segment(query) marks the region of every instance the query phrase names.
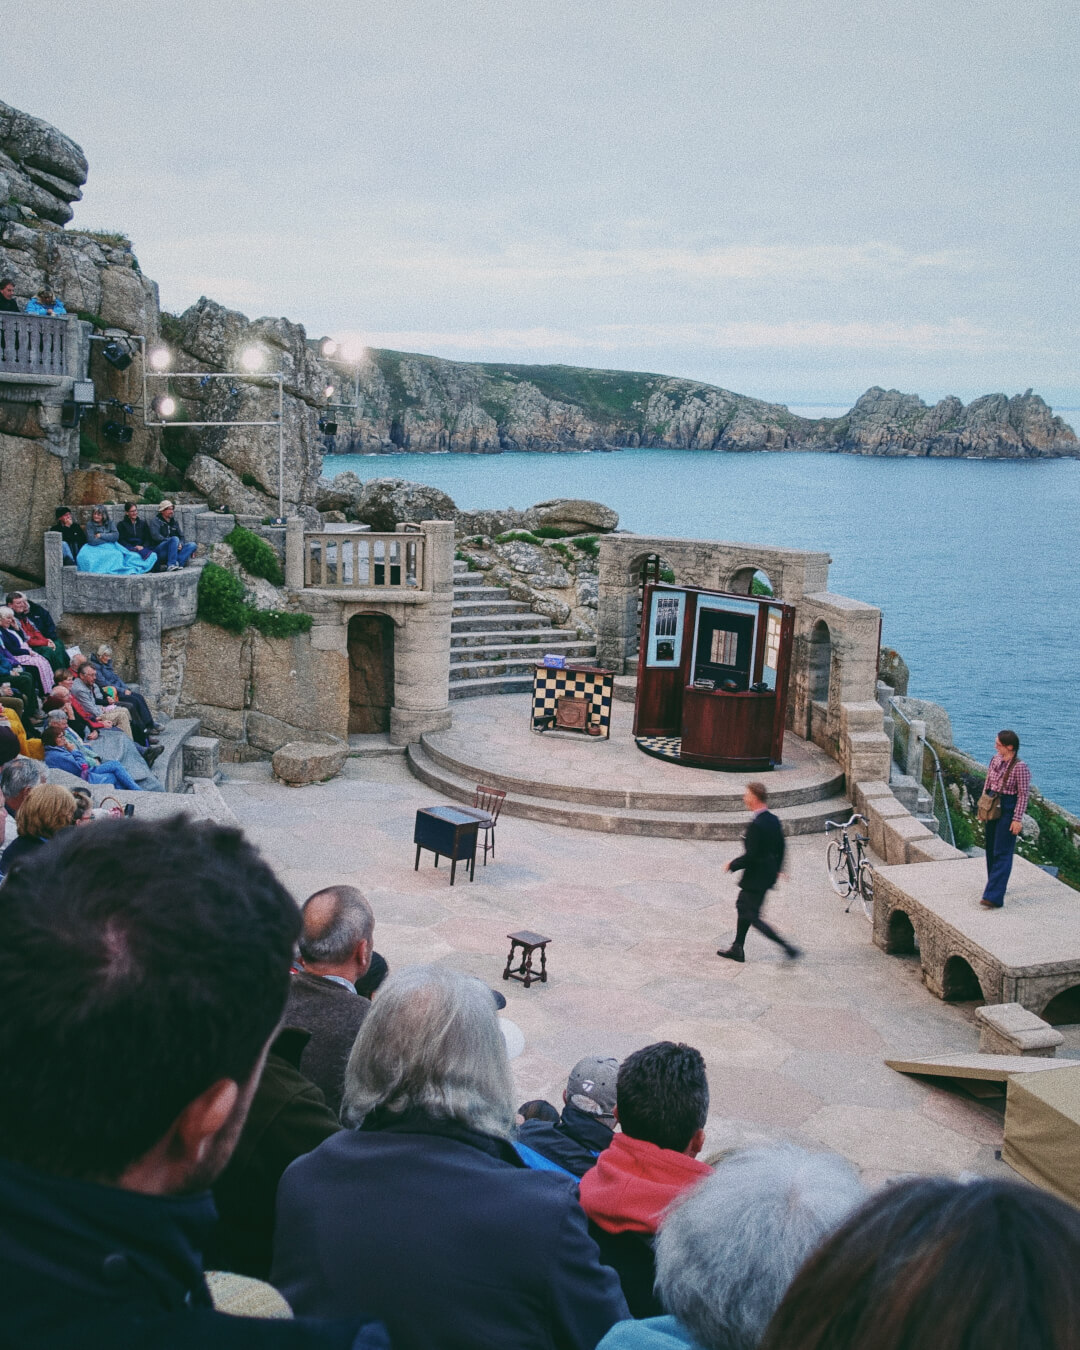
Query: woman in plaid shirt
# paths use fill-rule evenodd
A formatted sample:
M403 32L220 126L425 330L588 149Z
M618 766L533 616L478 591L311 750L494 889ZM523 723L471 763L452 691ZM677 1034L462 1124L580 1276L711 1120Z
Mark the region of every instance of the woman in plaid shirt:
M1002 908L1010 874L1017 837L1021 832L1031 784L1031 775L1028 766L1018 759L1019 737L1009 729L998 733L995 744L995 754L990 764L984 791L1001 794L1001 816L996 820L984 822L987 880L981 903L984 908Z

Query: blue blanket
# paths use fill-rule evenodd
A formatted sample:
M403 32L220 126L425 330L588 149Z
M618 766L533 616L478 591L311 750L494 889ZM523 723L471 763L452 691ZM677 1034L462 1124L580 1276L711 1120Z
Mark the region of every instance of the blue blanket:
M97 574L126 575L145 573L152 569L158 559L153 554L147 559L114 543L102 543L94 545L85 544L80 548L76 559L78 570Z

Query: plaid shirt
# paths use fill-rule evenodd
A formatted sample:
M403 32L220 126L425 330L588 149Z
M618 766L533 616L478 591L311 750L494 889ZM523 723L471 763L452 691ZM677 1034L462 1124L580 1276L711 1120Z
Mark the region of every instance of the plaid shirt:
M1027 765L1018 759L1006 760L1003 756L995 754L991 761L985 785L985 792L1002 793L1006 773L1011 763L1012 767L1006 788L1009 795L1015 794L1017 799L1013 814L1013 820L1021 820L1026 810L1031 783L1031 774Z

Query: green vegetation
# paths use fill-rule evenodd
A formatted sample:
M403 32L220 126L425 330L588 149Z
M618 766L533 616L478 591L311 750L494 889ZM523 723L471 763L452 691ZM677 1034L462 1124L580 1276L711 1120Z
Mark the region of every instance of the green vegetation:
M543 541L538 535L526 530L511 530L496 536L495 542L501 544L512 542L524 542L542 547Z
M276 553L269 543L253 531L237 526L225 537L224 542L230 546L241 565L249 574L265 579L278 586L284 585L284 573L280 562Z
M757 596L772 597L774 593L770 585L755 575L752 579L750 593Z
M249 472L245 472L240 475L240 482L245 486L261 490L261 485L257 477Z
M532 531L535 537L545 540L553 540L566 538L571 536L574 532L552 526L541 526Z
M90 238L103 245L131 251L133 247L131 239L121 231L93 230L81 230L77 232L84 237Z
M589 535L572 538L571 544L591 558L596 559L599 554L599 547L598 536L594 535Z
M668 567L661 568L659 579L662 582L671 584L675 582L675 575L674 570Z
M559 542L553 542L547 546L564 558L567 562L571 562L575 561L574 556L570 548L567 544Z
M310 630L313 621L311 614L274 610L258 610L247 602L243 581L218 564L208 563L202 569L198 585L197 615L200 619L234 633L242 633L250 624L268 637L287 637Z

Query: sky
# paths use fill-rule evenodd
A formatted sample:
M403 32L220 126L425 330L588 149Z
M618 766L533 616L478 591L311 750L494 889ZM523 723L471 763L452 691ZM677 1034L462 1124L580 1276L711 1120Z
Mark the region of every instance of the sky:
M91 172L74 224L128 233L166 308L178 312L204 294L250 315L285 315L317 334L468 360L601 366L683 375L775 401L847 405L874 383L937 398L1033 388L1055 406L1080 407L1076 238L1080 232L1080 100L1076 100L1080 10L1073 0L651 0L325 0L315 8L277 0L52 1L39 7L5 0L1 99L59 126L86 150Z

